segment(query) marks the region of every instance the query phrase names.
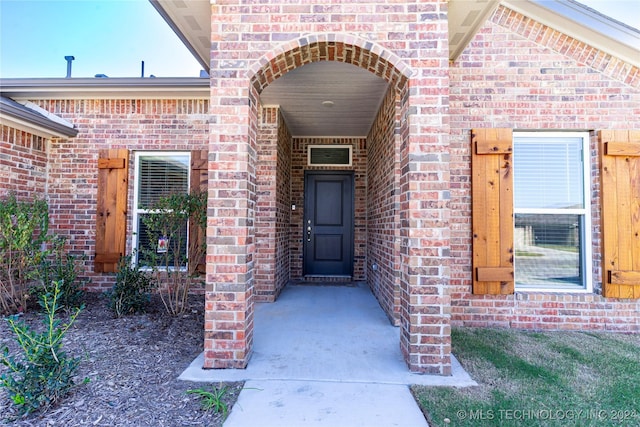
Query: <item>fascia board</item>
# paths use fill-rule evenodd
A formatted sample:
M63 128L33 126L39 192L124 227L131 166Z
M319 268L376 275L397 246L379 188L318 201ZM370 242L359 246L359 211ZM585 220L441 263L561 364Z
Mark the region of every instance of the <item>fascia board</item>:
M502 4L506 7L574 38L635 66L640 68L640 31L634 29L596 12L589 8L578 3L566 0L502 0Z
M205 78L74 78L70 79L58 78L56 79L0 79L0 94L17 100L32 99L181 99L210 99L210 80Z

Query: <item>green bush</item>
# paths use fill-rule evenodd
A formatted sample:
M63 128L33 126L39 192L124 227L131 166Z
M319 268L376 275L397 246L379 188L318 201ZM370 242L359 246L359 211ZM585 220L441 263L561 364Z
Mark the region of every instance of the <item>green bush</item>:
M11 355L6 345L0 357L0 362L9 368L8 372L0 374L0 386L7 390L10 403L17 407L19 415L23 416L39 410L44 411L64 397L75 384L73 378L81 358L68 357L62 349L62 339L75 320L82 308L77 308L66 323L62 323L56 316L59 306L61 291L58 283L54 282L51 288L51 292L42 296L40 302L45 313L43 320L45 327L42 332L37 332L24 322L17 321L16 316L10 316L7 320L23 353L20 359Z
M71 310L80 307L84 293L82 288L86 285L86 281L80 281L78 277L80 272L80 262L85 259L84 255L79 257L64 252L65 239L61 238L53 238L53 257L43 258L42 259L38 269L38 278L41 283L39 286L31 288L31 293L39 302L42 295L51 293L53 282L57 282L60 288L60 296L59 301L60 307L66 310Z
M116 276L116 282L112 289L107 294L109 301L109 306L115 317L144 312L150 300L150 292L156 287L156 283L151 276L132 264L132 256L129 255L121 258L118 264L118 268Z
M11 194L5 199L0 201L0 314L10 314L25 311L27 303L29 284L38 276L38 267L41 261L49 255L48 251L42 249L52 238L47 234L49 222L47 201L35 198L32 202L18 201L15 194Z
M147 230L147 237L149 242L157 242L161 239L168 239L168 248L160 253L155 246L142 249L140 259L142 264L152 269L154 277L158 283L166 281L166 285L161 288L160 296L168 313L172 315L179 315L187 309L187 299L191 285L197 281L201 281L201 276L197 269L198 263L206 253L206 242L187 238L186 228L187 221L192 229L198 228L204 235L206 228L207 193L196 191L189 194L173 194L161 197L150 208L154 213L141 218Z

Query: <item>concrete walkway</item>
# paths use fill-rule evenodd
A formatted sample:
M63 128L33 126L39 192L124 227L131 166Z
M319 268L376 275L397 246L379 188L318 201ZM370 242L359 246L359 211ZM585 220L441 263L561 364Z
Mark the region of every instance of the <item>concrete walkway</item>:
M246 380L245 386L224 427L275 426L325 426L340 427L427 426L426 421L408 389L409 384L463 386L477 385L454 359L453 364L453 375L448 377L412 374L408 370L399 349L399 328L393 327L366 285L354 287L336 286L307 286L293 285L286 288L275 303L260 303L256 305L254 324L254 351L246 370L202 370L203 355L199 356L180 376L181 380L212 382Z

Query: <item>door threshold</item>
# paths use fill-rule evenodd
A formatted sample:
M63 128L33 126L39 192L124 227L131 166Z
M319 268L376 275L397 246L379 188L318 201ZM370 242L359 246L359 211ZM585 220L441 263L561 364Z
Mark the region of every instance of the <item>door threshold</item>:
M307 284L335 284L348 285L354 283L352 276L348 275L306 275L301 278L297 279L293 279L289 282L292 284L296 284L300 285Z

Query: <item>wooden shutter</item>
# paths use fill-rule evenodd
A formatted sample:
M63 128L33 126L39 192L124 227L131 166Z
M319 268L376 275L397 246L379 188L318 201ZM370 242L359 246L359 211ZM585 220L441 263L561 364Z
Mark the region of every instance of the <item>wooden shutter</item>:
M191 152L191 174L190 178L191 186L191 191L196 191L198 190L206 192L208 189L208 150L196 150ZM198 245L204 243L206 240L205 232L195 225L196 224L191 223L189 228L190 232L189 238L191 242L197 243ZM197 269L198 272L203 273L206 271L206 256L203 256L202 259L198 260Z
M99 151L98 170L97 214L96 237L96 251L94 261L94 272L116 272L119 259L125 254L126 246L127 203L128 181L128 149L104 149Z
M512 162L513 137L511 129L474 129L471 136L472 150L472 217L473 239L473 294L512 294L514 290L513 245L514 224L513 211L513 185Z
M607 130L599 132L599 139L601 158L601 205L603 253L602 258L603 284L603 293L604 297L639 299L640 295L640 131L617 131Z

